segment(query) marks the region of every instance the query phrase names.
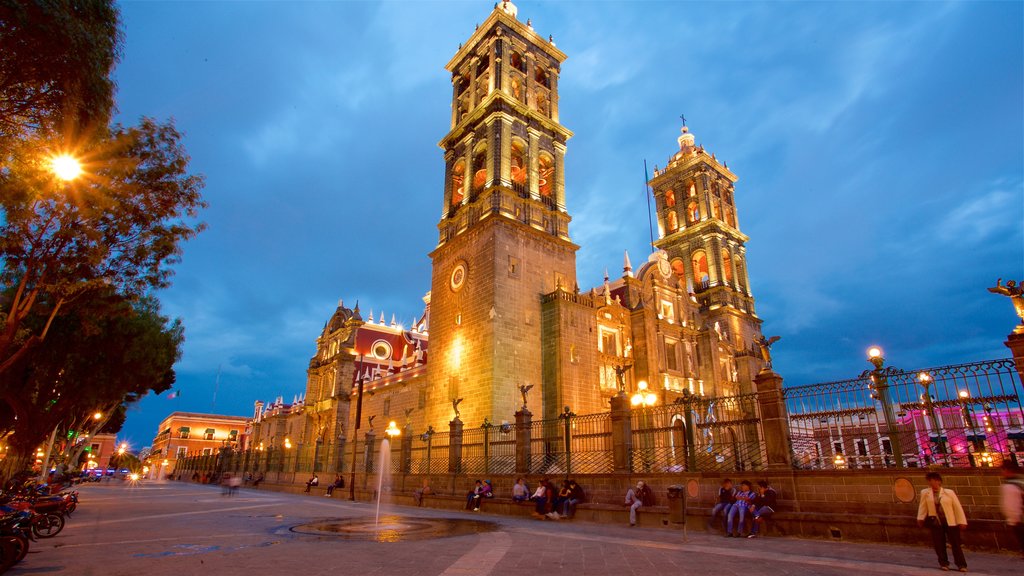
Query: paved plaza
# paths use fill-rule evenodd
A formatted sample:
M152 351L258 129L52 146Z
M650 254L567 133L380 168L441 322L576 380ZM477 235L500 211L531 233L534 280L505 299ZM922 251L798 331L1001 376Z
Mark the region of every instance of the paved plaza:
M926 547L831 542L772 537L754 540L727 538L701 530L669 530L628 528L624 511L622 525L612 526L568 521L543 521L387 505L381 514L427 518L462 518L496 523L495 531L425 540L389 542L361 541L292 532L291 527L321 520L374 517L374 507L366 503L351 503L341 499L242 489L235 497L223 497L218 487L181 483L154 484L131 487L116 483L81 487L81 504L60 536L34 543L31 555L11 574L139 575L247 574L463 576L494 574L504 576L551 574L595 575L766 574L939 574L933 552ZM1015 556L967 551L972 574L1019 574L1024 564Z

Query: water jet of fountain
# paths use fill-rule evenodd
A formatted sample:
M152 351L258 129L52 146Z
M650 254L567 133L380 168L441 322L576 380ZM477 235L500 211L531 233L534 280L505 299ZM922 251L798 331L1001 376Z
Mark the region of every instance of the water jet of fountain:
M378 477L377 498L375 518L375 526L379 524L380 507L383 491L385 475L388 475L389 479L388 485L390 485L390 440L386 436L381 442L378 466Z

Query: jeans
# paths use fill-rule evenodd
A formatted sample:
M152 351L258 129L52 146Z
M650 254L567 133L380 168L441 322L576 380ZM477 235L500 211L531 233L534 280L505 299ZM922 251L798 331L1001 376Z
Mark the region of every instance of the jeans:
M754 519L751 532L753 535L758 533L760 524L759 519L762 518L770 518L774 511L773 509L767 506L764 506L754 511L753 515Z
M745 520L748 510L748 504L738 502L732 506L729 512L726 532L730 534L734 533L738 534L742 532L745 524Z
M958 525L950 526L943 522L930 526L932 536L933 544L940 566L949 566L949 560L946 547L947 538L952 549L955 563L958 568L965 568L967 565L961 546L960 529Z
M578 500L573 498L568 498L564 500L563 505L562 514L567 517L572 517L574 514L577 503L578 505Z
M630 507L629 512L629 517L630 525L635 525L637 520L636 517L636 513L642 506L642 502L636 494L634 489L630 488L627 493L625 503Z
M547 497L539 497L535 499L535 513L541 515L547 514Z
M713 526L716 518L719 514L721 514L724 526L728 520L729 514L733 504L731 503L717 503L713 509L709 521L709 525Z

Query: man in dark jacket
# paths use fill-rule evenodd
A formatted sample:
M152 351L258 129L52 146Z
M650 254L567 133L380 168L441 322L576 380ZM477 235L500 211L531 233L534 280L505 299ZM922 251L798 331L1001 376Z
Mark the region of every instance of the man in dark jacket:
M777 506L777 494L775 490L769 486L768 481L762 480L758 482L758 494L751 503L751 511L754 513L752 530L748 538L754 538L758 537L759 529L765 518L769 518L774 513Z

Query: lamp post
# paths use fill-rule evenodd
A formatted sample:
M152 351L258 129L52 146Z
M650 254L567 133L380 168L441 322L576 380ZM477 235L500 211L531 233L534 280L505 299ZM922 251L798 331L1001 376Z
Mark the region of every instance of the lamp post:
M896 419L889 395L889 388L888 377L896 373L896 369L890 366L886 367L882 349L877 346L872 346L867 352L869 361L874 366L873 370L864 371L862 377L870 377L873 395L881 404L896 467L904 468L902 449Z
M563 409L563 413L559 414L558 418L563 421L564 431L563 429L564 450L566 457L566 479L571 475L571 428L572 418L576 416L567 404Z
M432 437L435 432L431 425L419 438L426 443L426 474L430 475L430 468Z
M945 446L942 440L943 432L941 428L934 408L933 399L930 393L930 387L934 382L933 378L926 372L920 372L917 379L919 385L925 390L921 397L933 431L936 435L935 444L938 454L945 455Z
M961 412L970 436L970 447L968 447L968 456L969 462L972 467L976 465L974 453L983 451L983 446L978 440L978 435L972 415L972 410L970 406L970 394L968 390L961 390L957 392L961 408Z
M352 446L352 465L350 473L350 488L349 501L355 501L355 473L357 458L358 432L361 424L361 417L362 403L364 388L363 361L363 355L360 353L358 367L357 390L357 401L355 421Z
M641 409L641 413L642 425L645 432L641 441L645 445L641 447L645 471L649 471L651 463L651 436L653 433L647 408L654 405L657 401L657 395L649 391L647 382L643 380L637 381L637 390L630 398L631 405Z

